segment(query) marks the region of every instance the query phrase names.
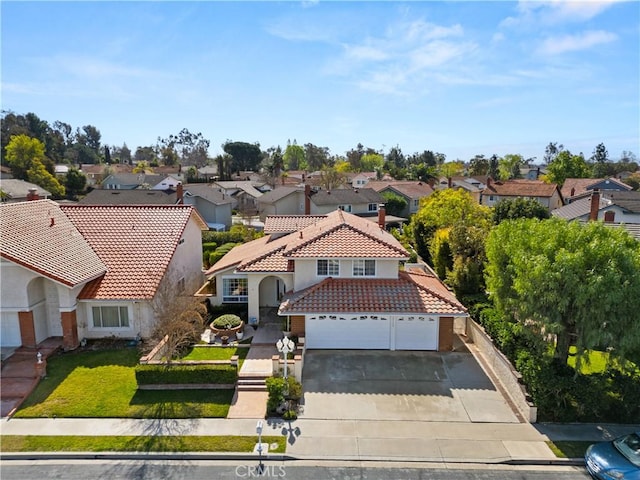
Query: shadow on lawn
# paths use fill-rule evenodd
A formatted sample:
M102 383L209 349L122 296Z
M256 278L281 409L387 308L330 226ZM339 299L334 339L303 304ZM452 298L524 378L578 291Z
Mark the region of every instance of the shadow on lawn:
M149 419L153 421L158 420L157 425L171 425L171 419L196 419L201 417L214 418L225 418L234 394L234 389L229 390L137 390L131 400L130 405L139 407L136 417ZM189 425L190 421L184 424Z
M132 347L101 350L97 350L90 348L58 353L50 357L47 362L47 376L40 381L36 388L23 404L21 408L44 402L69 376L76 368L94 368L106 366L117 366L134 367L138 362L140 355L139 349Z

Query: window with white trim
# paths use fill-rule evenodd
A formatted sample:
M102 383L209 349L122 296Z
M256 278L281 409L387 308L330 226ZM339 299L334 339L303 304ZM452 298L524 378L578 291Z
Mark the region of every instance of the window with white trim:
M231 278L223 278L223 302L244 303L248 302L248 282L246 278L238 277Z
M130 326L129 322L128 307L124 306L92 306L93 327L98 328L127 328Z
M339 260L333 259L317 259L317 276L339 276Z
M338 209L339 209L346 212L352 212L352 205L350 204L345 204L341 205L338 205Z
M355 259L353 262L353 276L375 276L376 272L376 264L375 260L371 259Z
M369 212L373 212L378 211L378 204L376 203L372 203L368 204L368 210Z

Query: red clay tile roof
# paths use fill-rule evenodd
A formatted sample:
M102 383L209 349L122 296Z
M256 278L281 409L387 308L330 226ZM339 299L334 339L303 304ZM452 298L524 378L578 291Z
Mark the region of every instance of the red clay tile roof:
M484 195L493 194L501 196L521 196L544 197L552 197L555 192L558 188L556 184L533 180L510 180L503 182L493 182L484 189Z
M115 206L63 205L61 209L108 267L107 274L87 284L77 298L86 299L149 299L153 298L177 247L190 218L194 217L201 228L203 228L192 206L177 205L169 206Z
M71 287L84 283L102 275L107 271L107 267L74 225L55 202L48 200L39 200L27 202L4 204L0 207L0 253L2 257L46 277Z
M291 239L284 254L285 256L297 258L339 257L346 258L352 257L381 258L408 258L409 254L395 238L375 223L367 219L338 210L329 213L326 218L295 233L290 235Z
M273 233L289 233L297 231L305 227L313 224L320 220L326 218L326 215L270 215L266 217L264 227L264 232L268 234Z
M373 312L390 314L397 313L428 313L450 315L465 315L466 311L457 301L453 301L428 288L424 283L414 283L412 276L401 271L398 279L358 279L328 278L313 286L292 294L282 303L278 313L282 315L321 313Z
M338 258L392 258L401 259L408 258L409 254L395 238L372 221L342 211L336 210L297 232L275 239L270 236L266 236L236 247L232 250L205 273L209 276L233 267L240 272L292 272L289 260L293 258Z

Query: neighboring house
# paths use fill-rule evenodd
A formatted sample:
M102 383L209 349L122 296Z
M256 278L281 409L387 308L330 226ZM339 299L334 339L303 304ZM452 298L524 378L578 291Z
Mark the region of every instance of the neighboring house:
M362 188L368 186L369 182L375 181L391 181L395 180L388 174L383 174L380 180L377 179L378 175L377 172L360 172L358 173L347 173L347 182L354 188Z
M269 235L234 248L206 273L216 293L210 300L214 304L247 303L250 322L260 322L260 307L278 307L280 316L284 316L293 335L305 336L307 348L338 349L431 350L450 350L452 346L454 317L467 316L466 310L434 274L417 264L400 266L410 255L395 238L380 226L384 221L377 223L340 210L335 210L287 235L276 237ZM272 230L292 228L285 219L277 219L273 225L268 218L266 223Z
M199 178L204 179L211 182L218 180L218 169L217 165L208 165L197 169L198 174Z
M258 215L263 223L268 216L275 215L302 215L306 213L305 208L305 191L309 191L310 187L304 188L293 186L278 186L278 187L264 194L257 199L257 203Z
M3 203L18 202L22 202L34 199L45 199L51 196L51 193L39 186L35 184L21 180L13 179L2 179L0 182L1 200Z
M206 223L209 229L218 231L227 230L232 226L232 209L233 199L220 188L213 185L205 184L187 184L183 186L184 191L183 200L184 204L193 205Z
M563 205L563 200L559 189L556 184L539 181L529 180L524 180L492 181L489 177L486 187L482 192L480 199L480 204L492 207L501 200L522 198L536 200L550 211L558 208Z
M593 190L588 197L581 198L551 212L554 216L568 220L588 221L589 220L599 220L608 223L640 224L640 192L630 191L605 191Z
M222 181L214 182L213 186L219 188L232 199L232 208L244 213L253 214L258 212L258 206L257 201L270 187L263 182L243 181Z
M486 187L489 177L483 176L455 176L453 177L442 177L438 180L437 189L440 190L449 188L466 190L478 204L480 201L482 192Z
M327 190L310 190L308 209L306 206L304 212L312 215L327 214L338 209L361 216L369 216L376 215L378 210L379 205L384 203L384 199L381 194L370 188L354 189L350 188Z
M2 279L0 311L1 346L34 346L49 337L62 337L65 349L77 348L80 338L149 336L155 327L154 305L181 294L192 295L202 283L202 247L201 232L206 226L193 207L180 205L164 206L122 206L60 205L48 199L0 205L0 272Z
M132 190L110 190L94 189L81 199L78 203L84 205L174 205L178 203L178 197L176 191L170 190L142 190L138 189Z
M182 175L178 174L172 174L168 175L163 175L163 178L156 184L151 186L151 190L165 190L169 189L176 190L179 185L184 183L184 179Z
M113 174L108 176L102 181L102 189L111 189L130 190L140 188L145 189L149 189L161 183L166 178L164 175L148 174L140 172L142 173L135 173Z
M382 195L388 192L396 195L402 198L407 202L407 206L404 211L400 213L400 216L408 218L419 210L421 199L429 196L434 192L433 188L427 183L418 181L372 181L367 185Z
M126 164L113 164L109 165L101 164L81 164L80 170L86 177L88 186L100 185L104 179L111 174L130 174L134 168L130 165ZM110 171L110 174L105 175L105 171Z
M582 198L589 197L594 190L598 190L602 192L609 191L631 191L632 187L614 178L567 178L562 186L561 193L566 205Z
M523 178L527 180L539 180L542 175L546 175L548 173L546 167L537 166L533 166L525 169L521 169L521 173L523 174Z

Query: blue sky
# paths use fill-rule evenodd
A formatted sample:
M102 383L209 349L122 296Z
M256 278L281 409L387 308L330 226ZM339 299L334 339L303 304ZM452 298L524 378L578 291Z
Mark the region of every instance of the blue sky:
M640 2L597 2L478 2L288 2L2 2L2 109L24 114L32 112L50 123L60 120L79 128L90 123L100 130L103 144L135 147L155 144L158 136L166 137L186 128L211 140L210 154L218 154L225 140L259 142L263 149L293 141L329 147L333 154L342 154L359 143L386 152L396 144L407 154L428 149L446 154L447 160L468 159L475 155L518 153L541 160L546 144L557 141L573 152L590 156L598 143L603 142L614 160L626 149L640 157Z

